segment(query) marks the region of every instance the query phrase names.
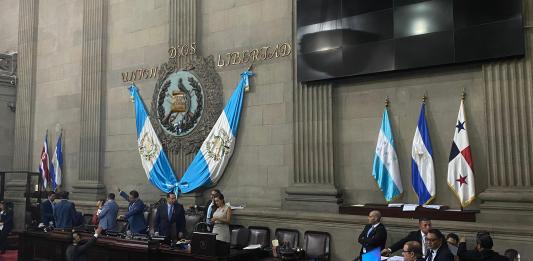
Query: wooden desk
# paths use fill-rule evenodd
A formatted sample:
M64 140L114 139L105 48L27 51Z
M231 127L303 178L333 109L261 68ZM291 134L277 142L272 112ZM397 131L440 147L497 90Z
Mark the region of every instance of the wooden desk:
M233 251L229 258L212 257L192 254L187 250L170 249L169 247L157 244L150 244L146 241L132 240L128 240L114 237L100 236L97 240L94 246L90 248L88 252L89 260L104 261L173 261L218 260L257 260L259 257L254 256L255 252L245 251ZM69 232L54 232L49 233L39 232L24 232L19 235L19 261L47 260L52 261L66 261L65 254L67 248L71 243L71 236ZM82 239L85 240L90 239L93 235L81 233Z
M402 207L398 208L387 207L387 205L367 204L363 206L352 206L348 205L340 206L339 211L340 214L347 214L367 216L371 210L379 210L382 214L383 217L408 218L413 219L417 219L421 217L425 217L435 220L466 221L464 222L475 222L476 220L475 214L480 212L477 210L465 210L461 211L459 210L439 209L441 210L425 208L418 205L415 211L402 211Z

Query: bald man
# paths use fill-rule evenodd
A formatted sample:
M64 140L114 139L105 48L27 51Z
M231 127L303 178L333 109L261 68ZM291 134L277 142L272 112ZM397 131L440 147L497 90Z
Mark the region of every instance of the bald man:
M387 232L385 226L381 222L381 214L378 210L374 210L369 213L368 218L368 223L363 230L359 236L358 241L361 245L360 255L371 251L376 248L383 249L385 246L387 238Z

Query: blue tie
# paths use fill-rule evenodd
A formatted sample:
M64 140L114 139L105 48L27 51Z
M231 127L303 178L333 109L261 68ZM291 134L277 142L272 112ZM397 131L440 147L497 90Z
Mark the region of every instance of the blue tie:
M371 226L367 233L367 237L368 237L374 228L375 227Z
M173 207L171 204L169 207L168 218L168 220L171 221L173 211Z

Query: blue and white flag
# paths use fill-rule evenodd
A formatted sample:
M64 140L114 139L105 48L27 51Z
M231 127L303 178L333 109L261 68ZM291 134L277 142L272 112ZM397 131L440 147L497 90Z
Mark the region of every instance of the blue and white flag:
M63 162L62 149L62 134L61 132L57 140L53 156L52 165L52 171L51 169L52 178L51 176L52 186L53 190L55 191L57 187L61 186L62 182L62 166Z
M138 148L141 158L142 165L146 173L148 180L157 188L166 193L177 190L177 180L160 142L154 130L149 118L144 104L135 85L131 85L129 89L135 105L136 124L138 143Z
M210 186L216 184L221 177L233 153L242 106L244 93L245 88L249 85L249 76L254 74L248 70L241 73L241 78L237 86L213 128L203 143L199 151L186 171L179 183L179 186L182 193L187 193L203 186Z
M432 148L427 123L425 116L425 103L423 103L421 107L417 128L414 137L412 147L412 185L414 190L418 196L418 201L419 205L427 204L434 198L436 191L435 184L434 165L433 167Z
M372 174L376 181L379 187L382 191L387 202L389 202L394 198L403 192L403 188L400 175L398 160L395 147L392 129L389 120L387 106L384 110L375 153L373 163L373 170Z

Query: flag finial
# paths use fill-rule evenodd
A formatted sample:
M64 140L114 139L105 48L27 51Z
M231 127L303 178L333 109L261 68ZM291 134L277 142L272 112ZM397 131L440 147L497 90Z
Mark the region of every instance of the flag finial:
M388 108L390 103L389 96L386 96L385 101L385 107L387 107Z
M461 95L461 100L464 101L466 96L466 93L464 87Z
M425 103L428 98L427 96L427 92L426 91L422 97L422 103Z

